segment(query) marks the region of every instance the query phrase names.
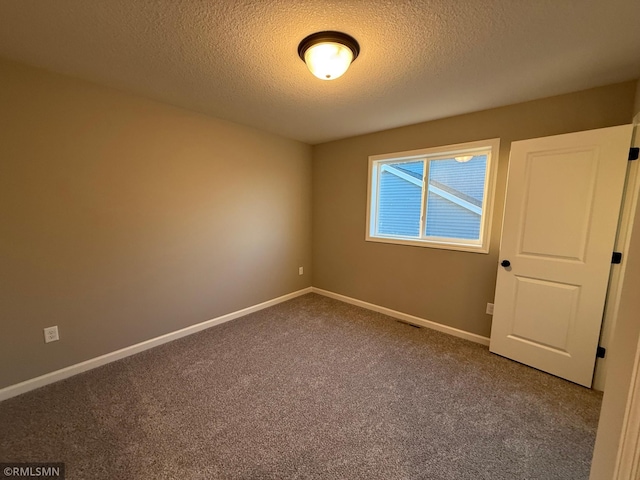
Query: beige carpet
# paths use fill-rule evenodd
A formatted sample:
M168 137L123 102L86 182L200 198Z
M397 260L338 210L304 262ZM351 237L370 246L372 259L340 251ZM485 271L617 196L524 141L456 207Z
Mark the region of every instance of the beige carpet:
M587 479L601 401L599 394L489 353L485 347L426 329L417 329L380 314L311 294L0 403L0 461L65 461L68 479L432 479L436 480L491 479Z

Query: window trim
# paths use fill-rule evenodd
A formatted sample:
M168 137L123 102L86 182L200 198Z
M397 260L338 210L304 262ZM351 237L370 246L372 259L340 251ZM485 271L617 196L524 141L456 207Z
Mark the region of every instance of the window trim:
M490 248L491 232L500 146L500 138L483 140L386 154L368 156L367 199L366 226L365 241L451 250L488 254ZM390 235L375 235L375 221L377 221L377 201L380 183L377 178L378 166L399 162L417 160L426 160L422 184L422 197L420 227L420 234L423 234L427 203L425 199L429 189L424 187L424 179L429 178L429 161L445 158L449 158L453 155L464 155L489 150L486 167L483 212L481 216L480 240L468 240L452 238L434 237L427 239L411 239Z

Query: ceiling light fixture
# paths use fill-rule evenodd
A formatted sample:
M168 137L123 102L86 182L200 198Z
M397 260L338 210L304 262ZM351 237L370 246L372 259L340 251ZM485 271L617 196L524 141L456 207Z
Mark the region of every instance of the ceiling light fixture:
M469 161L473 158L473 155L465 155L463 156L458 156L454 158L456 162L461 163L465 163Z
M344 33L333 31L324 31L312 34L304 38L300 43L298 47L298 53L300 57L306 64L313 75L322 80L332 80L342 76L357 57L360 51L359 43L352 37Z

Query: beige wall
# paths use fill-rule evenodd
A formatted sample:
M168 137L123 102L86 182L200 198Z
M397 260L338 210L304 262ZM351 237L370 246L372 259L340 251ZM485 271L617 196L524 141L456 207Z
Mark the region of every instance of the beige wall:
M640 79L638 79L636 83L635 103L634 106L634 114L636 114L640 113Z
M493 301L509 150L511 141L630 123L636 85L634 81L536 101L464 115L318 145L313 148L313 286L383 306L484 336L490 336L491 317L485 314L486 303ZM492 138L502 139L490 253L482 254L365 242L368 155L373 155Z
M0 271L0 388L193 324L310 286L311 262L311 148L303 144L61 76L3 61L0 65ZM43 327L59 325L61 341L44 345ZM298 277L298 266L304 266L306 275Z

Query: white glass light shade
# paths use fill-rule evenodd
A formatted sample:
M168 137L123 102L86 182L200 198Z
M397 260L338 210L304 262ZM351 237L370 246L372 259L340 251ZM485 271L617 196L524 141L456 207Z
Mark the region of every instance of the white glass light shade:
M333 80L343 75L349 67L353 59L353 53L351 49L342 44L334 42L321 42L309 47L304 54L304 61L313 75L322 80Z
M459 163L465 163L469 161L473 158L473 155L465 155L463 156L459 156L455 157L455 161Z

